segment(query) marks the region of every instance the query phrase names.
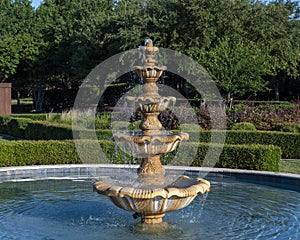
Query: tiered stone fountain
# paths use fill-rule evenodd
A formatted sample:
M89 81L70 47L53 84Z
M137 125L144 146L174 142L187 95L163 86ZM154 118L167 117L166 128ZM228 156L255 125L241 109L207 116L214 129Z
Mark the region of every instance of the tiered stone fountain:
M182 140L188 140L189 136L185 133L161 132L162 125L158 119L158 115L163 111L167 109L170 103L177 100L173 97L161 97L158 92L157 80L167 68L164 66L159 67L155 65L155 61L153 57L160 50L153 45L151 39L145 39L145 46L139 48L146 58L144 66L140 66L134 67L138 74L144 81L142 96L136 97L128 97L126 101L132 101L138 104L142 115L142 120L140 126L141 131L134 134L130 132L113 134L116 142L121 142L126 151L143 159L137 171L137 176L136 180L140 183L136 185L104 180L99 180L94 183L94 190L100 194L108 196L115 205L125 210L135 212L134 216L141 216L141 222L148 226L162 224L162 217L168 212L183 208L189 205L198 193L204 194L210 190L210 183L204 179L198 178L193 179L186 176L167 176L159 157L164 153L174 151Z

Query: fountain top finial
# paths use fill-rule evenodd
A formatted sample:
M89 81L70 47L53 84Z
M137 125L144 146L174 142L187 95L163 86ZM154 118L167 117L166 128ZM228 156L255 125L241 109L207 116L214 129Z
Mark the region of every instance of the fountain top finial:
M139 50L143 55L146 59L145 62L145 66L150 67L154 67L155 65L154 55L158 53L159 49L157 47L153 46L153 42L152 39L148 38L144 40L144 46L139 46Z
M153 47L153 43L152 39L148 38L146 40L145 38L144 45L148 47Z

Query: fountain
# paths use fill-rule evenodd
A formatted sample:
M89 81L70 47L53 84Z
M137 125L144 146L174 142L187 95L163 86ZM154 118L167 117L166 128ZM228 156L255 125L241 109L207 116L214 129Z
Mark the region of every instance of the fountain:
M134 217L141 217L141 224L153 225L157 228L159 223L161 227L167 225L161 220L166 212L174 211L188 206L199 193L204 194L210 190L210 183L204 179L198 178L191 178L187 176L169 176L165 174L165 170L160 160L162 154L174 151L178 146L180 142L189 138L188 134L182 133L163 132L161 123L158 119L158 115L169 107L169 104L177 100L173 97L160 97L158 90L157 81L162 74L167 68L164 66L159 67L155 65L154 55L160 50L154 46L151 39L145 39L145 46L139 48L142 53L145 57L145 65L134 67L138 74L144 81L142 96L136 97L127 97L127 101L137 103L142 114L142 120L139 127L141 131L137 133L128 132L124 133L115 133L113 137L115 141L121 143L126 152L143 159L137 171L137 177L134 182L128 182L128 184L121 184L121 181L115 181L110 178L102 179L95 182L93 186L95 191L100 194L108 196L115 205L122 209L134 212Z

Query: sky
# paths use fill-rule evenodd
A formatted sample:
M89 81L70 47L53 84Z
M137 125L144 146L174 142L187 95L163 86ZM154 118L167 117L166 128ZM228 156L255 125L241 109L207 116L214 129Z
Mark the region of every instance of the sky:
M43 0L32 0L32 5L35 9L36 8L41 4Z

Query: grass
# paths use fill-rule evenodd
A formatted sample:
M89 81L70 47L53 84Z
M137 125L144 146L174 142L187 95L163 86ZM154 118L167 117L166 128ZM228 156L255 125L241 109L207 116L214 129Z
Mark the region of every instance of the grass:
M280 172L290 173L299 174L300 174L300 160L283 160L282 162L281 160L280 167Z

